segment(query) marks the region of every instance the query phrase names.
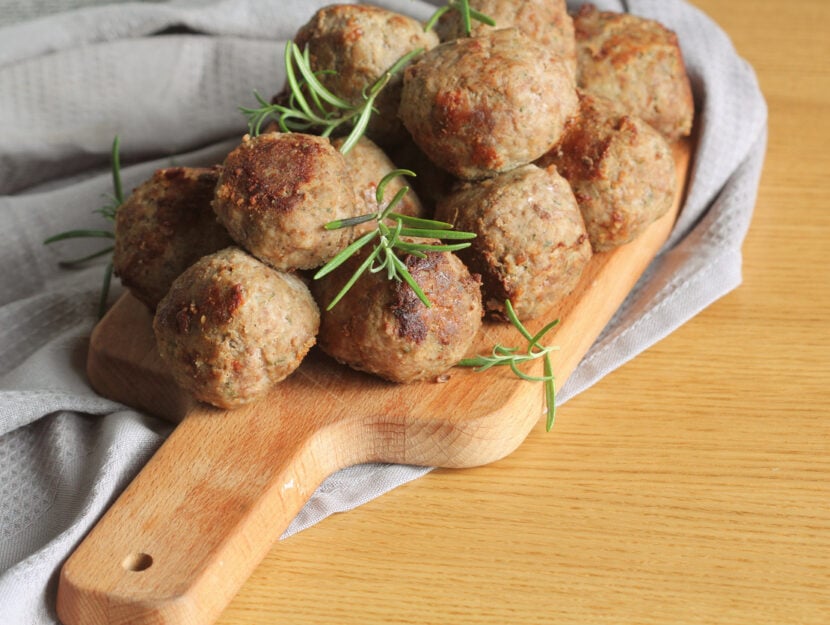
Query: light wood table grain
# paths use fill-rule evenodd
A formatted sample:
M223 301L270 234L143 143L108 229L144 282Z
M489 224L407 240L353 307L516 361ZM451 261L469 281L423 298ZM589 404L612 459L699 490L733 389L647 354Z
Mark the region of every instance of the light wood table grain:
M321 624L707 623L752 624L830 623L830 256L830 35L830 1L694 0L730 34L739 52L755 67L770 108L768 153L753 222L744 246L744 284L651 349L564 406L552 434L537 428L515 454L493 465L473 470L439 471L277 544L220 619L222 625Z

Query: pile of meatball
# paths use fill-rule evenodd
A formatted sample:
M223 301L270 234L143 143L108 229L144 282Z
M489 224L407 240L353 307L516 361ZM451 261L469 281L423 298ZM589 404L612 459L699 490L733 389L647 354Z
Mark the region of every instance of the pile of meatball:
M420 48L424 51L383 89L365 136L345 156L338 151L343 139L282 132L275 126L257 136L246 135L221 164L211 168L163 168L136 189L117 212L114 267L123 284L154 313L153 325L159 351L178 384L202 401L228 409L259 399L296 369L313 345L343 364L397 383L438 379L468 353L485 316L503 320L507 298L523 321L542 316L575 288L591 256L631 241L672 206L677 182L670 143L691 133L693 110L691 91L676 35L656 22L631 15L602 12L589 5L569 16L564 0L471 0L472 7L494 19L495 28L475 21L469 37L456 10L445 13L432 32L410 17L368 5L344 4L321 8L294 38L327 88L343 99L359 104L366 89L403 55ZM446 221L477 236L466 250L399 256L432 305L427 307L405 282L387 279L385 272L366 272L331 311L327 306L366 256L364 251L318 281L309 276L372 226L327 230L326 223L379 211L376 186L395 166L412 168L419 175L397 211ZM406 183L396 178L385 192L388 198Z

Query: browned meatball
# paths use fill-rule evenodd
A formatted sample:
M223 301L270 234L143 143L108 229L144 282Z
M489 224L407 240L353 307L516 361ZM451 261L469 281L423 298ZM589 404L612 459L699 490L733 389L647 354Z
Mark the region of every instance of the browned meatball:
M524 319L539 317L574 289L591 256L591 248L583 220L570 186L553 168L543 169L531 164L478 183L466 183L439 204L435 219L449 221L458 229L475 233L471 247L459 252L461 258L471 270L482 275L485 309L505 316L504 301L509 298L519 318Z
M115 273L136 298L153 310L169 289L175 278L202 256L231 245L232 241L226 230L217 221L211 205L220 168L199 168L173 167L156 171L152 177L137 187L116 213L113 264Z
M544 166L554 164L571 185L582 213L594 251L604 251L632 240L671 207L675 193L676 173L672 152L664 137L648 124L636 117L621 112L615 103L583 94L580 99L580 116L568 128L560 144L538 163Z
M227 156L217 186L213 207L219 219L236 242L262 261L280 270L313 268L326 262L349 243L352 234L349 229L325 230L324 225L329 221L361 215L362 203L357 199L343 156L324 138L299 133L267 133L252 138L246 135L241 144Z
M388 280L385 272L375 273L366 272L331 311L323 311L318 341L321 348L338 361L360 371L365 371L395 382L404 383L435 378L453 366L465 355L481 325L482 310L479 277L471 275L461 261L451 253L428 253L425 259L405 255L401 258L432 304L431 309L425 306L410 287L403 282ZM357 256L312 286L319 302L323 308L334 298L365 256Z
M401 104L400 115L416 143L436 164L462 179L479 179L489 177L535 160L553 146L559 138L566 121L577 109L577 100L572 76L564 62L556 58L548 49L533 41L516 28L490 31L479 37L453 40L429 51L406 70Z
M397 168L383 150L368 138L362 137L344 157L355 191L364 204L361 213L377 212L379 208L376 199L377 184L388 174ZM412 216L423 216L423 208L419 199L411 188L395 208L395 212ZM400 189L410 185L410 179L399 175L388 183L384 191L384 205L390 201ZM332 140L332 145L338 149L346 139L339 138ZM358 232L364 231L373 226L372 221L365 226L356 228Z
M578 86L586 92L618 102L624 109L652 125L670 140L689 135L692 127L694 107L690 84L676 34L657 22L633 15L599 11L591 5L584 5L575 17L578 68L577 73Z
M551 49L555 55L568 61L571 68L575 70L575 48L573 20L568 13L565 0L471 0L470 7L493 19L496 29L517 27L532 39ZM461 14L457 11L449 11L440 18L435 28L442 42L465 36ZM493 27L472 19L471 36L479 36Z
M296 33L295 42L302 50L308 45L312 71L333 70L337 73L320 75L320 79L330 91L352 103L363 102L363 92L401 57L418 48L430 49L439 43L434 32L424 32L423 27L418 21L406 16L374 6L351 4L330 6L321 9ZM399 74L393 77L376 100L377 112L370 121L368 135L381 145L390 146L405 135L397 115L403 77Z
M227 248L198 261L177 279L158 307L154 320L154 331L160 353L178 384L189 391L198 399L223 408L233 408L257 399L295 370L314 343L319 324L319 311L307 287L297 276L274 270L237 248Z

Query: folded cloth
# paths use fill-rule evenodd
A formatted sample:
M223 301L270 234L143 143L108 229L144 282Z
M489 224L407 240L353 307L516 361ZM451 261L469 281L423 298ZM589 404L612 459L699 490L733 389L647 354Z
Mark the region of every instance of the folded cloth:
M0 28L0 285L0 623L12 625L56 624L54 604L59 567L78 542L169 433L170 425L94 394L82 374L89 334L95 322L103 265L93 265L82 270L60 269L57 261L95 249L76 244L43 246L44 238L70 228L101 228L101 217L93 212L111 189L107 160L113 135L121 136L124 188L131 189L155 169L173 163L192 165L218 163L238 140L246 126L237 106L253 104L252 90L271 95L282 85L281 56L284 42L327 0L181 0L164 3L127 3L78 9ZM699 137L687 200L670 240L557 397L561 404L663 337L741 282L741 246L753 209L766 143L766 107L751 67L737 55L725 33L700 11L679 0L595 1L600 8L656 18L678 33L693 85L698 114ZM285 534L297 532L335 512L347 510L423 474L428 468L364 464L334 474L317 491ZM378 0L378 4L424 19L435 7L417 0Z

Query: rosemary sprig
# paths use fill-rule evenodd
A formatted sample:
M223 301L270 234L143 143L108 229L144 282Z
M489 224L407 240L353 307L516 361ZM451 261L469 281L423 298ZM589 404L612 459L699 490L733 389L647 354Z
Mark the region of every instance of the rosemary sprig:
M559 349L554 346L544 346L539 343L549 331L559 323L558 319L546 325L533 336L518 318L509 299L505 303L506 313L511 323L522 335L528 341L527 348L523 351L516 347L506 347L499 344L495 345L490 355L463 359L456 366L473 367L477 371L485 371L495 366L509 366L513 373L523 380L544 382L545 387L546 411L547 415L546 428L550 432L554 422L556 409L555 394L555 380L550 359L550 353ZM543 358L543 376L533 376L526 374L519 369L518 365L539 358Z
M120 155L119 138L116 134L113 141L111 153L111 163L113 187L113 195L107 195L109 202L104 206L94 211L110 221L114 221L118 209L124 201L120 167ZM78 229L63 232L52 236L43 241L46 245L65 240L79 238L97 238L114 239L114 233L108 230L86 229ZM65 268L75 268L89 261L112 253L114 246L111 245L85 256L66 261L60 261L59 266ZM113 269L112 260L106 266L99 302L98 312L99 318L104 314L110 287Z
M326 308L330 311L342 298L366 270L375 273L386 270L388 279L407 282L426 307L431 307L431 303L404 264L396 254L397 250L425 259L427 252L456 251L468 247L471 243L463 242L450 244L422 243L401 239L401 237L435 239L444 239L464 241L476 237L474 233L455 231L449 223L403 215L393 211L408 191L409 187L402 187L387 204L383 204L386 185L400 175L415 176L414 171L398 169L387 174L378 184L376 191L376 199L379 211L361 216L328 222L324 226L328 231L376 221L375 228L357 239L320 268L313 279L320 279L340 266L366 245L374 241L374 248Z
M422 47L404 55L363 91L361 102L354 104L334 94L322 84L318 76L334 73L328 70L316 73L312 70L308 47L303 52L295 43L288 41L284 57L289 96L285 104L269 103L259 93L253 92L260 108L239 107L248 120L249 135L254 136L260 134L264 123L269 119L276 120L282 132L308 132L315 131L326 137L342 128L352 126L347 139L340 148L341 153L347 154L365 132L372 114L375 110L374 105L378 96L394 75L400 72L415 57L423 52Z
M472 31L472 19L490 26L496 26L496 22L490 17L470 7L469 0L451 0L444 6L438 9L430 18L426 23L424 28L425 32L431 30L442 16L448 12L454 10L460 12L465 35L469 37Z

